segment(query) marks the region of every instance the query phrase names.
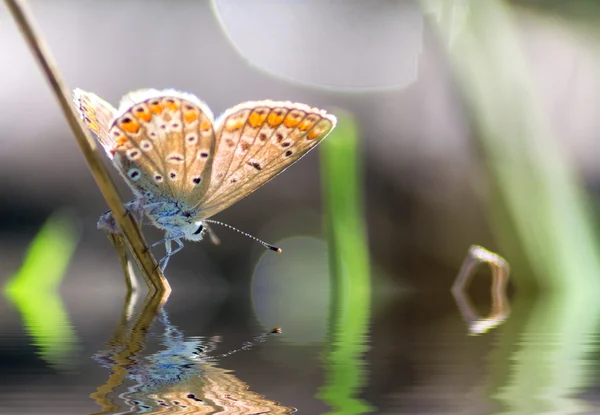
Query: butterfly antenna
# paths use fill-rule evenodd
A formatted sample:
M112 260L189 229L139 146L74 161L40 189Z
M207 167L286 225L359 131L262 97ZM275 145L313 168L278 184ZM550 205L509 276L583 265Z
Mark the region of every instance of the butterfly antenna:
M228 228L237 232L261 244L268 249L275 252L280 253L282 252L281 248L275 246L267 243L251 235L236 228L232 226L218 221L205 219L202 222L206 222L219 225Z
M209 360L214 360L224 358L239 352L249 350L259 343L265 342L269 336L278 334L282 333L282 328L276 327L269 331L258 336L253 338L250 342L244 342L241 347L231 350L227 352L216 355L208 355L206 352L203 356Z

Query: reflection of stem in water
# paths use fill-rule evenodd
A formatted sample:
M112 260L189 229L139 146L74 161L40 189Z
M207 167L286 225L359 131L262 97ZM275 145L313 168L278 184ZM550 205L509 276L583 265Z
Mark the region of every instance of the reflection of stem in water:
M113 413L120 409L111 396L128 380L134 383L118 395L125 406L135 413L169 413L183 410L190 414L252 414L256 413L289 414L293 411L248 390L248 385L238 379L223 369L217 368L207 354L214 350L216 341L196 338L186 339L183 333L169 321L168 316L162 306L167 298L151 296L147 298L139 317L132 326L128 325L131 296L127 298L122 316L114 335L108 343L109 350L97 353L95 359L112 372L108 380L91 396L103 410L97 414ZM157 317L164 329L160 338L164 350L145 356L141 354L146 346L146 334Z
M149 294L145 299L142 310L132 327L128 328L128 313L130 309L132 299L136 299L133 294L129 293L126 298L122 315L114 334L108 343L109 351L102 353L101 359L107 359L110 363L111 374L106 383L98 388L96 393L90 395L103 410L94 414L103 414L112 413L120 408L109 396L113 392L122 385L129 374L129 367L134 364L139 354L144 348L147 334L159 311L168 298L168 295L155 295Z
M320 390L318 397L333 408L331 414L339 414L350 415L371 412L372 408L357 396L366 381L366 375L362 356L367 348L365 344L368 330L370 314L370 285L369 262L362 208L362 200L359 165L359 143L355 124L351 116L341 113L338 117L338 125L327 140L321 145L323 192L326 209L330 260L333 282L330 325L331 335L329 350L325 353L324 361L326 372L325 384Z
M506 290L510 269L506 261L500 256L489 251L482 247L473 245L469 248L469 252L463 263L458 275L452 288L452 292L460 310L468 324L471 334L481 334L501 324L508 316L510 312L509 303L506 294ZM478 266L483 263L488 263L492 272L492 283L491 287L492 305L491 311L488 317L482 318L478 315L470 300L467 290L470 282Z

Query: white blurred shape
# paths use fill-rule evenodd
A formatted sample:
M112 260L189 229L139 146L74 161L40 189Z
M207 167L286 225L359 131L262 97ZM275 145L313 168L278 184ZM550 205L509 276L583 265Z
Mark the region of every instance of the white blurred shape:
M422 46L423 18L414 2L405 0L385 1L352 1L318 0L290 1L271 0L263 1L213 0L213 9L220 21L221 27L242 56L252 64L275 75L301 83L335 89L367 89L402 88L413 83L417 76L418 61Z

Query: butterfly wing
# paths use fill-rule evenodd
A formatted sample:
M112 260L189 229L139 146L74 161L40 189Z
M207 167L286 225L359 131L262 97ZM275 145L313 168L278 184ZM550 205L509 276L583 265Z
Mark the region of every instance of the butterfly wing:
M200 217L207 218L228 207L256 190L279 174L302 157L324 139L335 126L336 118L322 110L302 104L287 102L277 102L269 100L243 103L226 111L215 124L216 136L216 150L212 166L210 185L205 194L196 194L195 203Z
M288 102L262 101L243 103L226 111L213 128L213 116L208 107L194 96L171 90L160 91L149 89L135 91L126 95L117 110L96 95L78 89L74 91L74 103L88 128L95 134L116 167L138 197L174 200L198 209L200 217L207 218L228 207L256 190L298 160L325 138L335 126L336 118L324 111L301 104Z
M112 154L108 151L115 146L115 142L109 133L109 129L117 111L114 107L96 95L76 88L73 92L73 103L84 123L95 136L110 157L112 158Z
M105 148L116 166L136 195L150 199L175 200L185 203L190 194L205 194L209 184L208 176L215 146L215 138L212 125L213 117L208 107L194 96L172 90L161 91L148 89L128 93L122 100L119 108L106 129L108 138L103 141L110 143Z

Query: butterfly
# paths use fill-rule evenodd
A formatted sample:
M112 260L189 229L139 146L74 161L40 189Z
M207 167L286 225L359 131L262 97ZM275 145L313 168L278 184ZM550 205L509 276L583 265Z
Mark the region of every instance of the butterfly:
M151 245L165 244L166 254L158 263L163 272L171 256L183 248L182 240L201 241L207 232L215 240L208 223L222 224L209 218L252 193L298 160L322 141L336 125L336 117L323 110L298 103L265 100L241 103L225 111L216 121L207 105L192 94L171 90L141 89L124 95L117 110L97 95L76 88L73 92L73 102L87 128L93 133L115 167L134 193L136 199L125 206L139 218L146 216L153 225L165 231L165 238ZM99 226L116 232L116 226L109 211L100 219ZM275 247L244 233L270 249L281 252ZM178 245L172 249L172 242Z

